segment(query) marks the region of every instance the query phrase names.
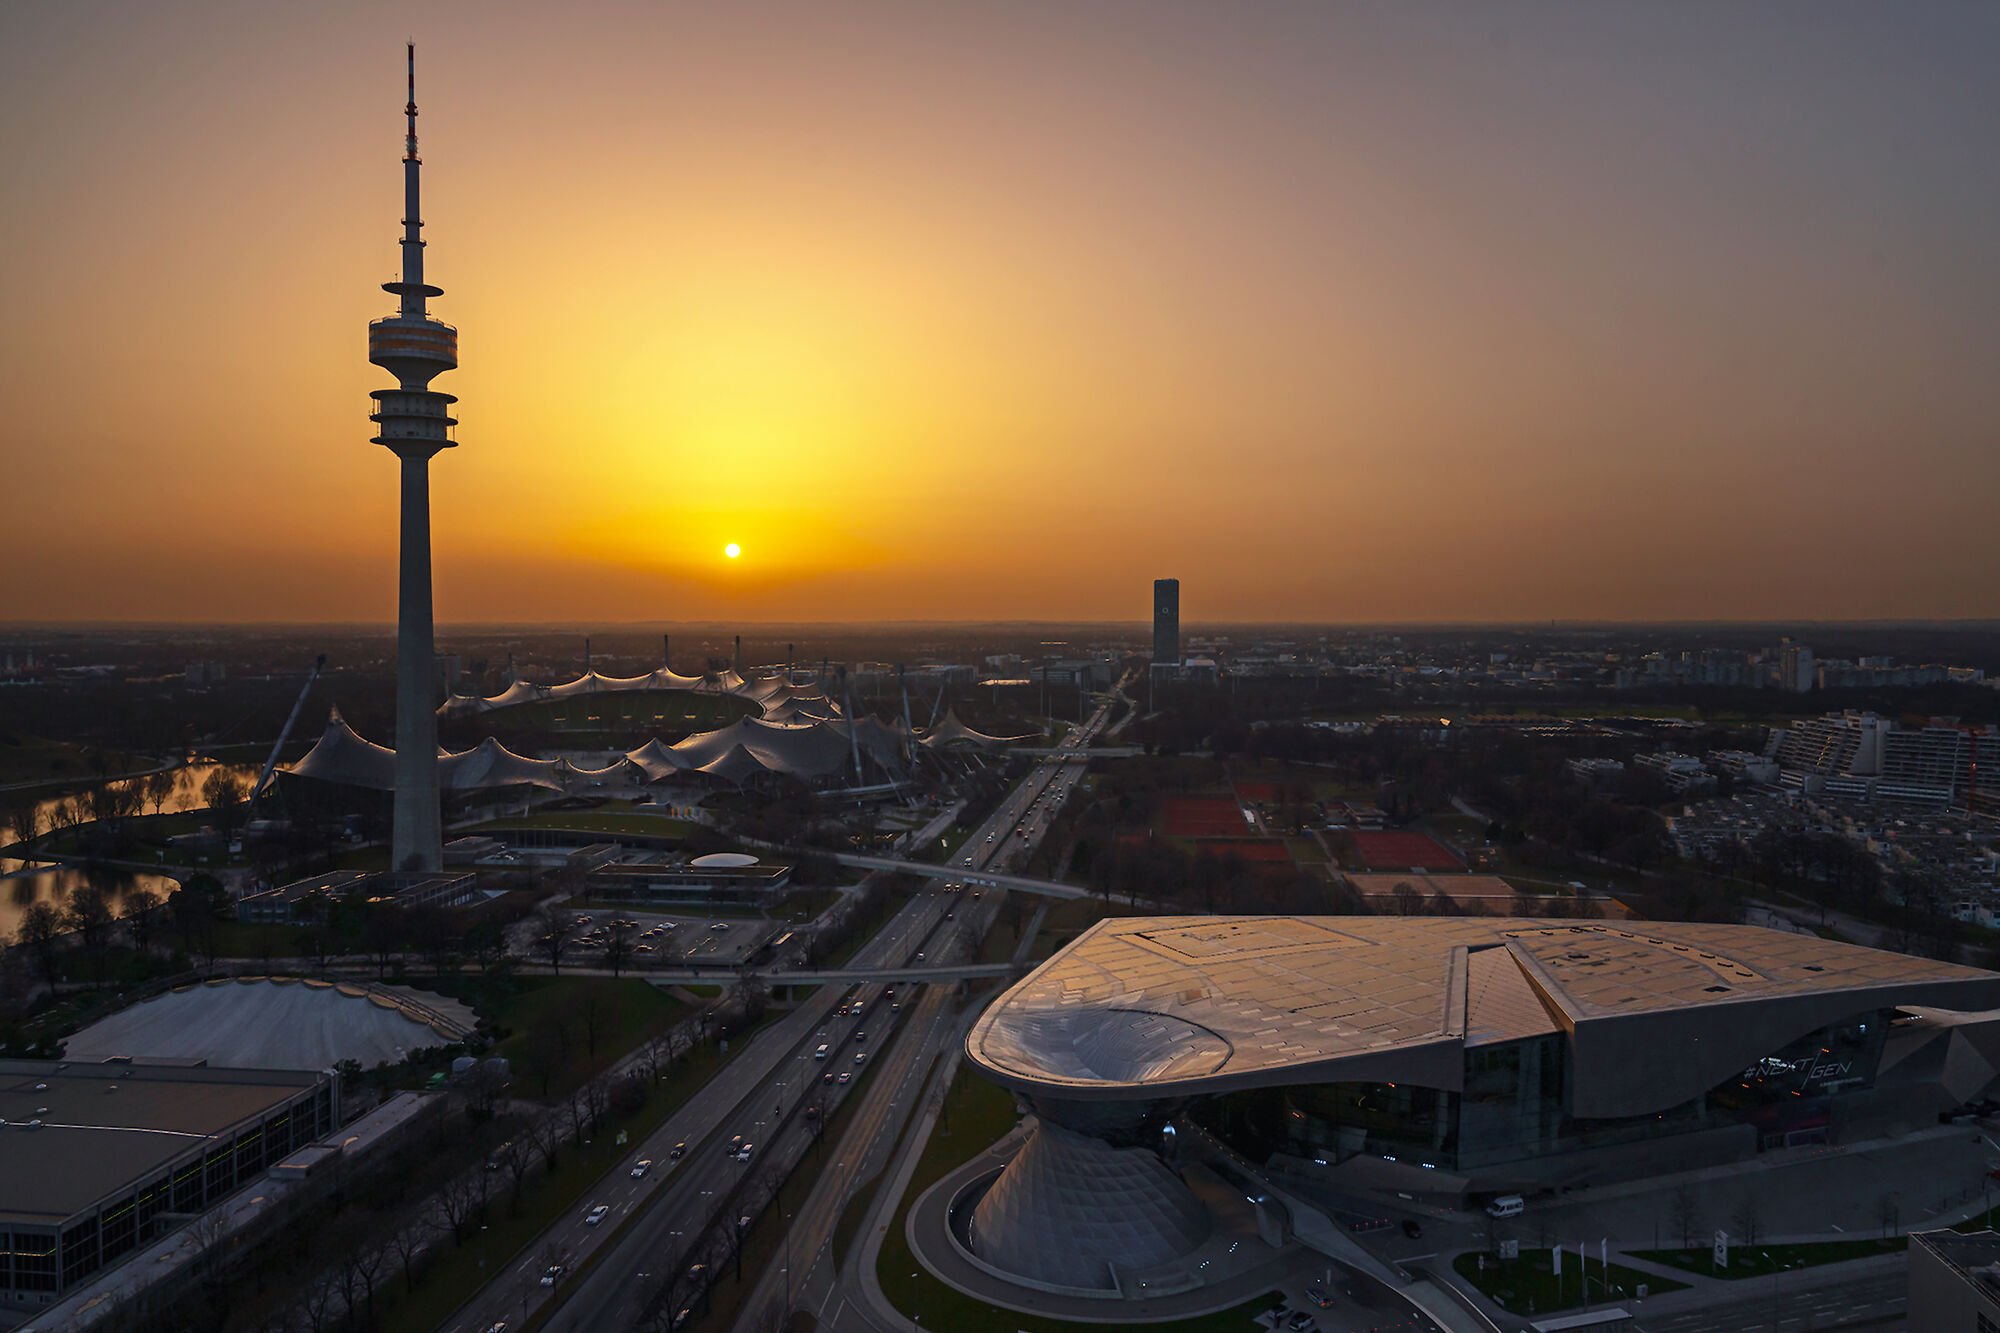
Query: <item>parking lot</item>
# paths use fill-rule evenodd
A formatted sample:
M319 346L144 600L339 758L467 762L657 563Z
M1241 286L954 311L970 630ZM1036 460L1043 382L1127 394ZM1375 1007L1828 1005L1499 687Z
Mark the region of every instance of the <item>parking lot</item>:
M580 908L572 915L578 932L563 944L562 961L584 965L601 964L615 923L622 923L630 946L628 967L709 965L732 966L743 963L782 928L780 924L761 919L646 911L623 906ZM528 959L547 959L548 940L539 923L531 919L518 926L511 941L514 953Z

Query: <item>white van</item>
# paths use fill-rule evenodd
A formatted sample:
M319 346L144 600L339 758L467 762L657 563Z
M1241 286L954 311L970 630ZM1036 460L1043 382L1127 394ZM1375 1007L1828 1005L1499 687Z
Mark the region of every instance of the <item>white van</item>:
M830 1045L823 1043L818 1046L815 1052L815 1060L825 1061L828 1057L830 1052Z
M1487 1213L1493 1218L1507 1218L1519 1216L1524 1212L1525 1206L1523 1197L1519 1195L1504 1195L1495 1198L1486 1208Z

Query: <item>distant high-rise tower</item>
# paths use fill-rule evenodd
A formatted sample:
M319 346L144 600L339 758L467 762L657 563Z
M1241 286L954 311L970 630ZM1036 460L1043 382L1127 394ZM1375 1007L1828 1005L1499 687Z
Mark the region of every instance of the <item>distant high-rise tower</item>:
M397 377L398 388L372 391L379 433L373 439L399 456L401 472L399 608L392 870L435 872L443 867L435 713L438 677L435 670L428 483L428 462L437 451L456 446L450 430L458 423L448 412L456 397L428 389L432 378L457 366L457 330L429 315L426 301L443 290L425 282L414 91L414 44L408 50L408 86L401 280L383 286L400 300L398 313L369 325L369 360Z
M1153 607L1153 666L1158 667L1178 665L1181 659L1179 623L1180 616L1178 579L1157 579L1154 584Z

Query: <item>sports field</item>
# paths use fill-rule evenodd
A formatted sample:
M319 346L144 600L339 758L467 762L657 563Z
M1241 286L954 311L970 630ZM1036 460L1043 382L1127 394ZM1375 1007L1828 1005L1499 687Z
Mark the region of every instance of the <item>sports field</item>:
M1228 796L1171 796L1164 800L1162 808L1162 831L1169 837L1238 837L1252 835L1255 831L1245 818L1235 798Z
M1463 869L1463 862L1442 844L1425 834L1405 831L1357 831L1351 835L1356 852L1367 868L1392 871L1407 869L1454 871Z

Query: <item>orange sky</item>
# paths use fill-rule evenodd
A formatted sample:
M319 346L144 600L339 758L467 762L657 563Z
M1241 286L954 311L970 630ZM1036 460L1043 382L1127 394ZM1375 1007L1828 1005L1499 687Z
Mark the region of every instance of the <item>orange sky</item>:
M395 464L370 438L365 323L390 311L400 194L402 40L417 40L429 274L447 290L433 311L461 328L460 446L432 466L439 620L1143 618L1153 576L1179 575L1189 621L2000 615L1996 337L2000 189L1989 166L2000 22L1992 8L1807 4L1602 7L1293 5L579 5L13 5L1 12L0 357L10 548L0 563L0 618L382 620L393 617Z

